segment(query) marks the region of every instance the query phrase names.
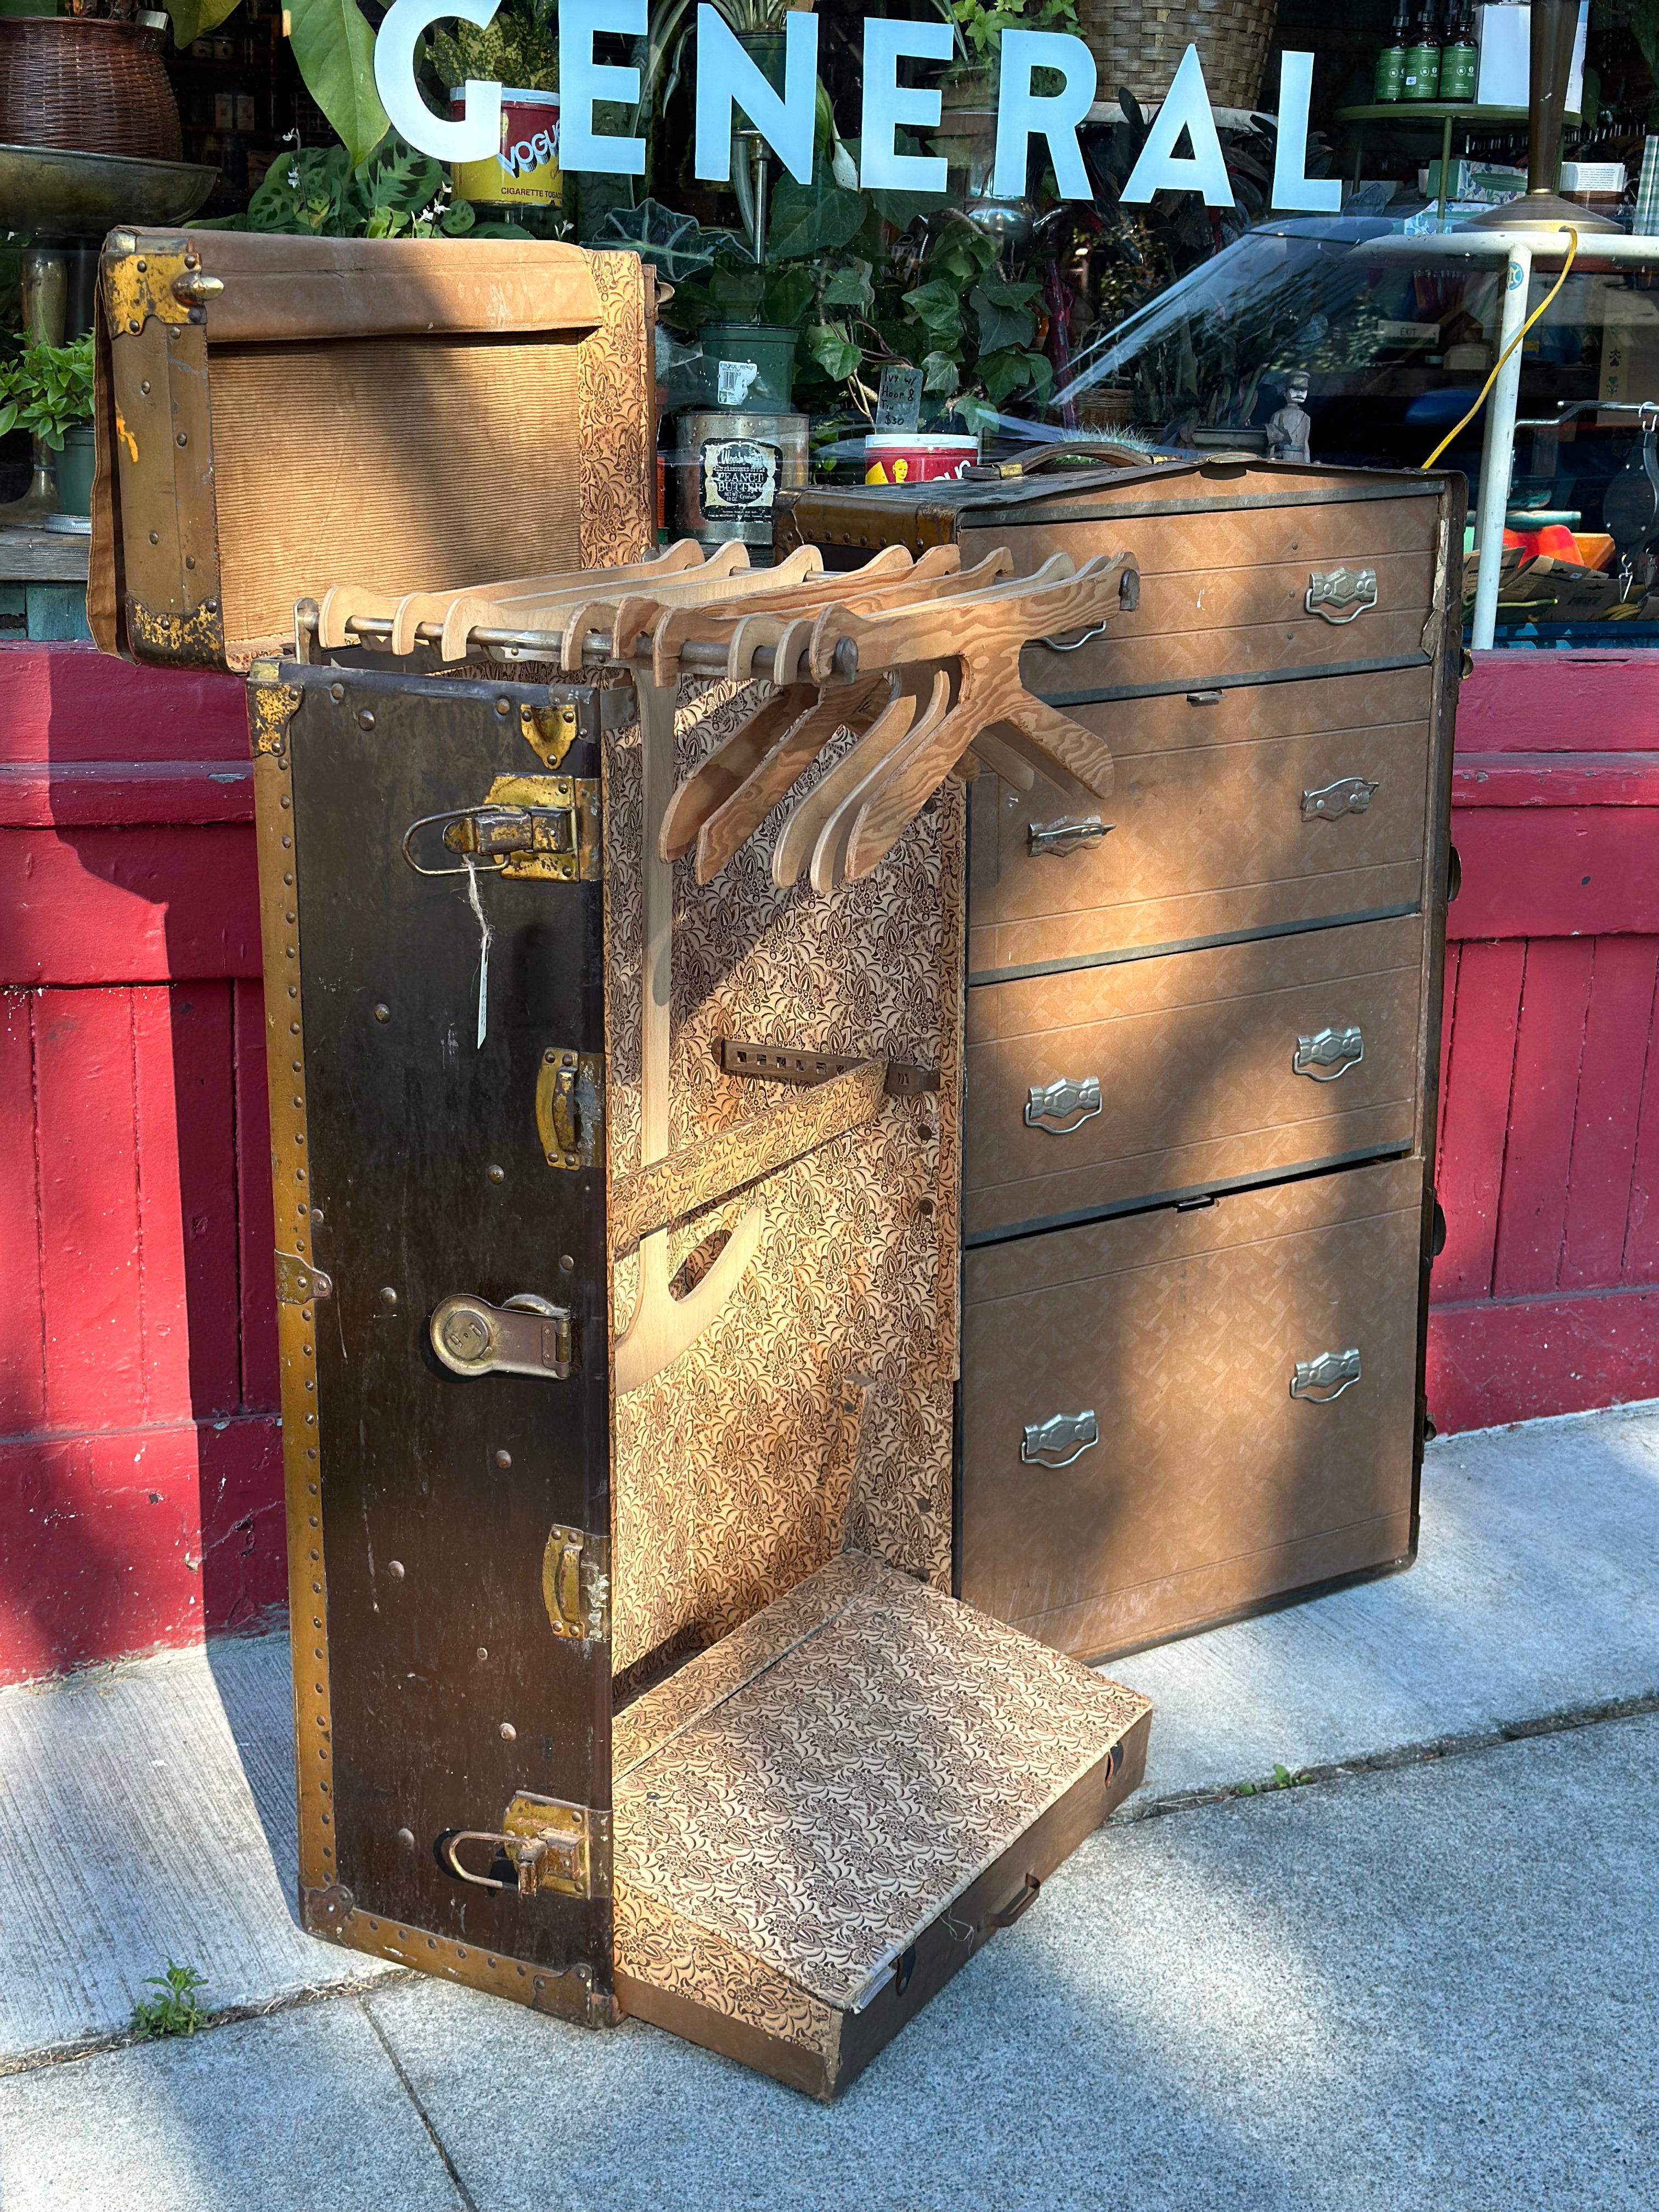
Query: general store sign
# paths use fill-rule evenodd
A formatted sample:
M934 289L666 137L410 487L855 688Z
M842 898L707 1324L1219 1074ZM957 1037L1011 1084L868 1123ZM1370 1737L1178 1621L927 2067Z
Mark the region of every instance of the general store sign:
M741 109L798 183L811 181L819 20L811 12L787 13L783 91L776 90L714 6L697 7L695 175L706 182L729 181L733 110ZM1031 141L1044 141L1062 198L1093 198L1076 134L1097 95L1096 62L1087 45L1072 34L1009 29L1002 33L993 193L1008 198L1024 194ZM946 159L899 151L897 129L924 134L940 128L941 94L899 82L902 63L951 60L954 40L949 25L871 17L864 19L860 188L942 195L946 188ZM376 84L389 119L414 147L452 164L493 158L501 146L501 84L469 81L461 117L444 121L428 108L416 86L416 50L432 24L456 17L483 28L495 15L498 0L392 0L374 48ZM639 177L645 170L645 140L597 131L593 110L602 102L635 107L641 96L639 70L596 62L593 45L599 35L646 36L648 0L559 0L561 164L565 170ZM1121 196L1127 203L1147 203L1158 190L1199 192L1208 206L1232 206L1232 194L1198 54L1189 45ZM1272 207L1285 211L1336 213L1341 202L1340 180L1308 179L1304 171L1313 55L1284 53ZM1044 70L1062 79L1059 92L1034 92L1032 79Z

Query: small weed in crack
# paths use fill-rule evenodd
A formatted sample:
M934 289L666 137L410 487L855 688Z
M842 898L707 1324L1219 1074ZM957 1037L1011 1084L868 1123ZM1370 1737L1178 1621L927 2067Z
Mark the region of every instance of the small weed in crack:
M141 2039L193 2035L206 2024L208 2015L194 1993L206 1985L206 1977L192 1966L179 1965L169 1960L162 1974L145 1978L145 1986L156 1990L156 1996L136 2001L131 2014L131 2032Z
M1311 1784L1316 1778L1307 1771L1291 1771L1281 1764L1275 1763L1272 1780L1261 1784L1246 1782L1237 1784L1237 1794L1241 1796L1261 1794L1268 1790L1282 1790Z

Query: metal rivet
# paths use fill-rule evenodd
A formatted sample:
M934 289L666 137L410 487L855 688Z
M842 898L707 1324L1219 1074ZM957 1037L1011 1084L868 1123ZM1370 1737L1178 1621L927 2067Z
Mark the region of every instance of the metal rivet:
M477 1650L477 1656L479 1662L487 1662L489 1656L487 1647L479 1646Z
M388 1572L393 1579L404 1579L405 1575L405 1570L402 1562L394 1559L388 1561Z
M140 389L143 395L148 396L151 390L150 381L143 379L141 382ZM153 537L151 542L155 542Z
M149 533L149 543L153 545L159 545L159 535L157 532L153 531Z
M176 434L176 443L180 448L186 447L188 441L186 433L181 431Z
M506 1170L498 1164L490 1164L487 1170L488 1179L493 1183L499 1184L504 1182Z
M574 1270L574 1255L565 1254L560 1255L559 1265L561 1271L568 1273Z
M289 1034L295 1036L300 1035L300 1025L296 1020L289 1024Z
M400 1827L397 1833L397 1841L404 1850L413 1850L416 1839L411 1830L405 1826ZM404 1936L404 1930L399 1930L400 1938Z
M391 1010L388 1004L382 1002L376 1004L374 1009L374 1018L378 1022L383 1024L389 1022L391 1016Z
M219 604L216 599L210 599L204 603L205 611L211 614L216 614L219 611Z
M388 1309L395 1309L398 1303L398 1295L395 1288L389 1286L383 1286L379 1293L380 1303Z
M511 702L506 697L498 697L495 703L495 710L499 716L506 717L511 711Z
M283 879L284 884L291 887L295 881L293 872L284 872Z
M185 558L185 566L187 570L193 570L196 565L195 556L191 555L186 555Z
M314 1223L320 1224L324 1221L324 1212L320 1206L313 1205L312 1212L312 1218Z
M500 1735L505 1740L510 1741L516 1740L516 1730L513 1724L504 1721L500 1725Z
M359 726L366 732L374 728L375 720L374 714L368 709L360 710L356 719Z
M284 834L281 839L281 842L284 849L291 849L294 842L291 835Z
M498 1449L494 1455L495 1464L498 1468L505 1471L511 1468L513 1462L511 1453L504 1449Z
M931 1217L934 1211L934 1203L933 1200L925 1198L919 1202L918 1213L924 1218Z
M344 696L344 684L337 682L330 686L330 696L331 701L337 704L341 702Z

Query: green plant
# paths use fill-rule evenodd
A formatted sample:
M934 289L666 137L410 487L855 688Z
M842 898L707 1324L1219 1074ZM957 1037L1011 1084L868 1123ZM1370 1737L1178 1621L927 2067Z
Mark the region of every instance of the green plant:
M556 36L545 16L520 17L503 10L483 30L458 21L453 31L435 30L428 49L435 72L447 90L454 91L471 78L521 90L557 91L559 86Z
M1274 1763L1273 1780L1263 1784L1241 1783L1237 1787L1237 1794L1241 1796L1263 1794L1268 1791L1286 1790L1311 1784L1316 1778L1307 1771L1293 1771L1279 1763Z
M345 146L354 168L365 161L386 135L390 124L376 89L374 71L374 33L355 0L289 0L283 15L294 60L307 90ZM181 51L204 33L214 28L230 15L237 0L162 0L173 23L175 44Z
M344 146L304 149L276 161L242 216L222 219L210 227L298 235L424 238L466 234L522 236L529 234L510 223L478 223L470 202L453 200L444 165L410 147L394 132L389 132L363 166L354 170Z
M0 435L19 426L35 434L52 452L62 452L65 431L93 416L93 339L90 332L68 346L30 345L12 360L0 363Z
M206 1985L206 1977L192 1966L179 1966L169 1960L162 1974L144 1978L144 1986L156 1989L156 1996L134 2002L131 2025L136 2035L147 2039L193 2035L206 2023L207 2014L194 1993Z
M1080 25L1074 0L996 0L996 4L986 6L983 0L949 0L949 10L972 60L981 66L992 63L999 52L1002 33L1007 28L1080 33Z

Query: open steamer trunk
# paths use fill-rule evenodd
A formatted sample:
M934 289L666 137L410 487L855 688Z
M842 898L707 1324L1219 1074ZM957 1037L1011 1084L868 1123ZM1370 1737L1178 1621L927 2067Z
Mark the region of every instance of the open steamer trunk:
M957 1365L965 785L937 763L1002 710L1009 744L1067 745L1067 733L963 665L947 681L932 593L962 590L954 555L910 579L908 556L882 565L893 606L866 618L811 556L765 579L678 550L624 576L544 578L406 599L364 589L328 593L296 659L251 672L266 954L306 1924L315 1932L596 2025L632 2011L826 2098L834 2095L1134 1785L1144 1766L1147 1702L951 1597L952 1399ZM1133 570L1097 562L1093 576L951 613L948 633L1040 635L1132 602ZM836 813L793 883L779 856L791 826L883 732L902 740L858 810ZM1109 778L1109 755L1089 738L1073 763Z

